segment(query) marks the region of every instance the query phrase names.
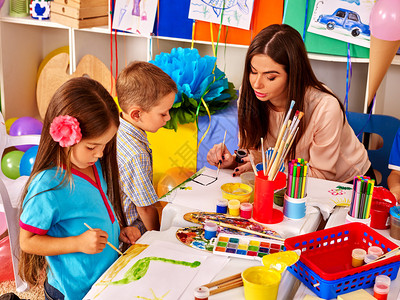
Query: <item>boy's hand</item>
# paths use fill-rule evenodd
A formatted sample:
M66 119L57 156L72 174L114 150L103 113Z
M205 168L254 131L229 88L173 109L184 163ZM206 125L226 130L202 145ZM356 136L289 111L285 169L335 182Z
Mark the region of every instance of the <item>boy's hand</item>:
M92 230L88 230L80 235L78 236L78 240L77 240L80 251L81 252L88 254L94 254L102 252L105 247L107 242L108 236L107 232L104 231L100 229L94 229Z
M213 146L209 151L207 155L207 160L209 164L216 166L220 163L221 163L220 167L223 168L227 168L232 167L235 161L235 157L230 153L225 144L220 143Z
M136 227L132 226L128 227L121 228L121 231L119 239L123 242L129 244L134 244L141 236L140 230Z

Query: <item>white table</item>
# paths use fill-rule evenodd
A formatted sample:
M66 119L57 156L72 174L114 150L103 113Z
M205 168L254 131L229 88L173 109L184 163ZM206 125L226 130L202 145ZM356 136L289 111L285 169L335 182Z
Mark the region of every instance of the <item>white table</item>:
M183 220L183 215L188 212L198 211L215 212L217 199L222 198L222 194L220 188L222 184L232 182L240 182L240 178L236 177L232 177L232 170L225 170L221 169L217 181L207 186L202 186L195 182L189 182L185 184L186 189L177 189L171 193L171 195L161 200L166 200L170 202L163 209L161 221L161 233L155 233L151 232L146 234L138 241L141 243L149 243L154 239L156 235L162 238L170 238L176 242L175 233L178 228L197 225ZM279 233L285 238L314 231L318 228L321 218L319 210L313 207L308 207L306 217L300 220L290 220L286 218L280 223L276 224L264 224ZM220 279L243 271L247 268L254 265L259 265L261 263L238 258L232 258L227 266L220 271L214 280ZM295 292L298 286L298 280L291 274L285 270L281 280L278 298L283 300L292 299ZM212 296L211 299L244 299L243 287ZM206 173L212 176L216 176L216 171L207 168ZM275 206L275 208L282 210L282 208ZM192 249L196 252L201 250Z
M340 225L345 224L345 220L348 209L344 207L336 207L330 217L326 224L325 228L329 228ZM387 300L395 300L400 299L400 270L396 278L396 279L391 281L390 290ZM301 283L294 297L295 300L302 300L307 294L309 295L316 296L316 294L314 293L303 284ZM400 245L400 240L396 240L389 236L389 230L379 230L375 229L376 231L395 243ZM373 296L373 288L369 288L365 290Z

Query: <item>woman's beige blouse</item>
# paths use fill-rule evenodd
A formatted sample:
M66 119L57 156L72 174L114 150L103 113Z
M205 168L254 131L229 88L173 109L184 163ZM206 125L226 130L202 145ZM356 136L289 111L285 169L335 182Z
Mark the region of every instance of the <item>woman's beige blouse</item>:
M308 121L308 126L304 133L297 146L296 153L296 158L302 158L309 162L308 176L341 182L347 182L352 180L354 176L365 174L371 165L365 147L359 141L347 121L343 125L343 114L337 99L330 95L322 92L312 87L305 95L305 113L303 119L299 122ZM274 147L285 112L279 112L271 110L270 125L270 132L264 142L264 149L268 149L268 147ZM257 162L261 161L261 156L254 153Z

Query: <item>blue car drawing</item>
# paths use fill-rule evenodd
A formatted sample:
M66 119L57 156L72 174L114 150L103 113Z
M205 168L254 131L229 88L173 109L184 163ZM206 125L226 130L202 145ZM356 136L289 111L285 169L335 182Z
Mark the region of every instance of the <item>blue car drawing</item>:
M319 15L317 22L326 25L327 30L332 30L336 27L342 28L350 31L352 36L355 37L359 36L361 34L368 36L370 36L370 30L369 25L362 23L360 17L356 12L342 8L338 8L332 15Z

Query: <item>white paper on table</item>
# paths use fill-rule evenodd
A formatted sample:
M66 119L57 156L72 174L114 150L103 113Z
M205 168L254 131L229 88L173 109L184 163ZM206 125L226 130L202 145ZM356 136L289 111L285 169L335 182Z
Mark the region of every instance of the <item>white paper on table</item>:
M144 299L148 298L153 299L156 297L166 300L175 300L179 298L200 270L204 268L211 272L215 272L220 270L214 270L207 262L207 255L200 253L202 252L195 253L184 248L179 249L175 249L171 246L164 246L167 244L173 244L161 241L155 242L130 261L113 279L114 282L123 278L125 273L140 259L148 257L157 257L192 263L198 260L201 264L197 267L191 267L173 263L154 260L150 261L146 274L138 280L121 285L108 285L104 289L104 285L98 284L101 278L94 284L89 292L84 299L116 299L120 300L137 298Z
M332 212L335 206L338 205L345 206L350 205L352 194L352 190L353 186L350 184L309 177L307 180L307 197L306 206L314 206L319 208L324 220L326 220Z
M217 199L222 199L222 195L221 186L226 183L232 183L241 182L240 177L233 177L232 174L233 171L231 170L220 169L217 180L209 185L205 186L193 181L186 183L185 187L191 187L189 188L177 190L171 203L191 208L195 211L215 212L216 208L216 203ZM213 170L209 168L205 168L205 169L201 176L207 175L215 178L217 174L217 170ZM214 201L210 201L211 198ZM197 178L194 180L198 180Z
M194 249L189 247L185 245L178 245L173 243L162 241L156 241L154 244L164 249L166 248L179 251L183 253L200 253L207 256L207 258L202 264L199 268L198 272L179 299L185 300L186 299L193 299L193 292L196 287L209 283L226 265L229 261L229 257L218 255L214 255L210 252L198 252L201 250Z

